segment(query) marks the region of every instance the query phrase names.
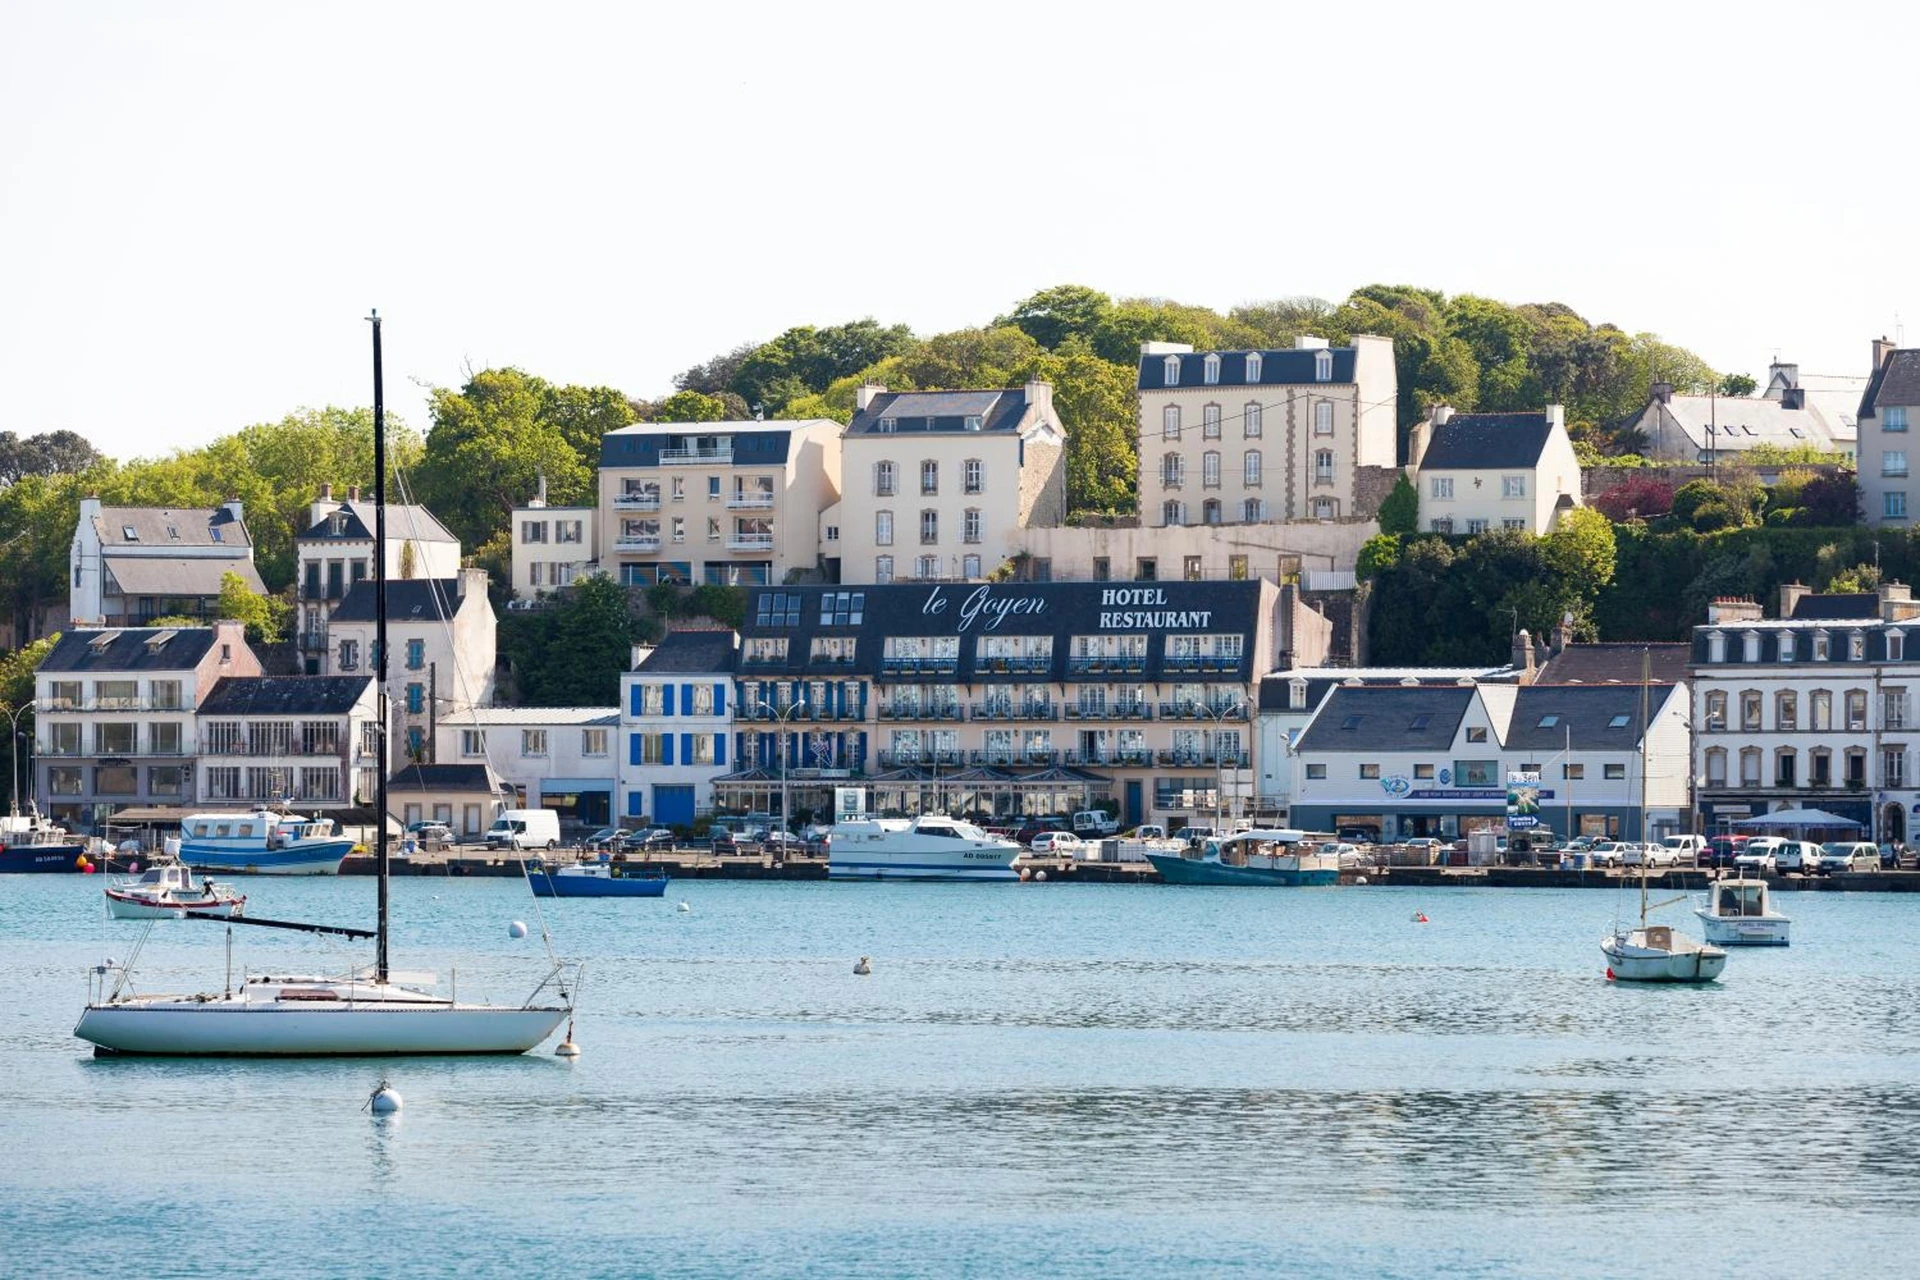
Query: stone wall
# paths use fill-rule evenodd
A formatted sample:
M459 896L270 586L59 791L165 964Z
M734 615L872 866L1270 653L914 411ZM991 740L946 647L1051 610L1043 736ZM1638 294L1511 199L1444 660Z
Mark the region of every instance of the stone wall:
M1356 518L1371 521L1376 519L1382 502L1389 496L1404 473L1400 467L1360 466L1355 471L1354 509L1351 514Z

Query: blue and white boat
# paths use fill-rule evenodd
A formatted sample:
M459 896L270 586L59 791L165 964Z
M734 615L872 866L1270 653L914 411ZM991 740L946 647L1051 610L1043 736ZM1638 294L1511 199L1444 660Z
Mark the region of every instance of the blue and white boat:
M550 868L538 860L527 863L526 873L533 895L541 897L663 897L670 879L659 866L625 863L591 863Z
M16 812L0 820L0 874L62 872L84 872L91 866L86 855L86 841L47 821L35 811L24 818Z
M830 879L973 881L1016 881L1021 877L1016 862L1026 852L1020 844L993 836L974 825L949 816L926 814L910 821L845 815L828 830L828 875Z
M247 812L207 813L189 816L182 825L180 860L207 870L235 873L291 875L335 875L355 841L337 834L332 818L304 817L264 805Z
M1176 853L1145 853L1165 883L1191 885L1276 886L1337 885L1340 865L1338 856L1300 851L1306 833L1290 829L1255 829L1206 840L1201 846Z

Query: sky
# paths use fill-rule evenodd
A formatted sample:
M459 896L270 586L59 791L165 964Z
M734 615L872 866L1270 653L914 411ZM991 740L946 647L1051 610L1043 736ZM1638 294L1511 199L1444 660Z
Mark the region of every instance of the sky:
M987 322L1036 290L1064 282L1215 307L1392 282L1572 307L1586 317L1688 346L1717 368L1763 375L1775 354L1811 373L1866 373L1870 339L1920 328L1920 260L1906 234L1920 216L1920 168L1903 155L1914 103L1905 83L1920 17L1914 5L1510 4L816 4L130 3L0 0L0 427L23 436L70 428L113 457L161 456L306 407L370 403L365 314L383 314L389 407L424 430L427 390L495 365L654 399L689 365L792 326L875 318L926 334Z

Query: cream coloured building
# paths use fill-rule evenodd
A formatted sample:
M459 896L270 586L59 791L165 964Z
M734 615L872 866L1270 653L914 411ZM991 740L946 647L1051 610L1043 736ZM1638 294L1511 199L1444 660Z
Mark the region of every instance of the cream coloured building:
M1330 348L1319 338L1301 337L1294 350L1197 352L1184 343L1144 343L1139 368L1139 510L1145 526L1170 526L1331 519L1374 514L1358 510L1363 468L1392 468L1396 462L1395 412L1397 381L1390 339L1358 334L1350 347Z
M514 508L511 526L511 592L516 602L530 602L571 584L592 570L596 562L598 509L588 506L548 507L543 498L536 498L526 506Z
M842 497L819 518L819 547L830 579L857 584L915 580L969 580L984 577L1024 547L1023 530L1062 523L1066 515L1064 430L1053 407L1051 385L1034 381L1021 388L893 393L874 386L861 387L842 445Z
M781 582L790 569L815 569L819 513L838 499L842 426L827 419L808 420L638 424L606 433L602 438L598 491L600 541L594 558L623 585L645 585L661 582L757 585Z
M1537 536L1550 530L1559 512L1581 505L1581 470L1565 428L1562 406L1555 404L1538 413L1457 414L1446 406L1436 406L1427 422L1416 424L1411 437L1409 462L1420 496L1419 527L1422 531L1471 535L1502 528L1522 529Z

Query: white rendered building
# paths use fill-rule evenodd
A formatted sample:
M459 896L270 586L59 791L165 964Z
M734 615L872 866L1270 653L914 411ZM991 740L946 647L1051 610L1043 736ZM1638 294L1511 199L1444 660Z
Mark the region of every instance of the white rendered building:
M728 746L736 711L731 687L739 639L730 629L670 631L655 649L635 652L640 661L621 680L620 736L623 746L617 769L617 814L629 826L644 819L653 824L688 826L713 808L713 779L733 769Z
M445 763L490 764L494 775L513 789L524 807L554 809L565 821L591 828L612 823L619 725L618 707L480 707L436 725L435 757Z

